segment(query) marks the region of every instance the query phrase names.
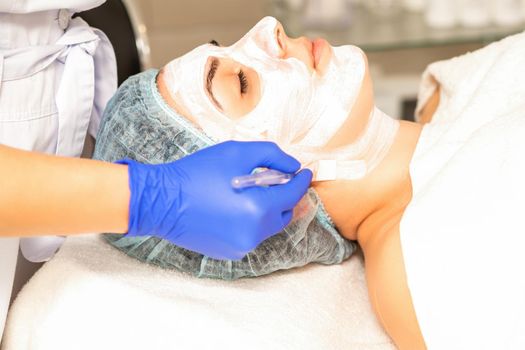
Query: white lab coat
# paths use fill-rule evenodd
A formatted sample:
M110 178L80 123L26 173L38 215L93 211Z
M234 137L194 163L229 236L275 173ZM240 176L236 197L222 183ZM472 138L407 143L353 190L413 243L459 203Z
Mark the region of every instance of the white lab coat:
M0 144L53 154L77 157L81 154L87 132L95 136L105 104L116 90L117 84L116 62L113 49L107 38L101 31L91 28L80 18L71 19L72 13L90 9L102 4L106 0L0 0ZM12 286L19 242L18 238L0 238L0 340L3 329ZM45 261L53 255L62 242L64 238L50 236L37 238L20 238L20 247L25 257L31 261Z

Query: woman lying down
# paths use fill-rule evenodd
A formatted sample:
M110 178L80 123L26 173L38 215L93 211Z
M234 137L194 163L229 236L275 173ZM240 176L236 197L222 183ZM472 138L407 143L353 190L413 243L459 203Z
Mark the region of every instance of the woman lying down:
M525 323L525 278L525 255L521 252L525 237L520 218L525 190L525 163L522 152L525 146L525 74L522 68L525 58L525 34L519 34L462 57L432 64L424 74L418 109L420 118L431 123L423 124L395 120L375 107L366 55L354 46L331 47L325 40L290 39L276 20L267 16L231 47L221 47L213 43L203 45L167 64L161 71L151 70L128 79L110 101L97 140L95 158L112 161L126 157L145 162L158 163L174 160L213 143L228 140L271 140L315 172L312 187L294 211L294 220L284 231L266 241L240 261L217 261L185 250L155 238L127 238L116 234L105 237L113 246L142 261L203 277L230 279L259 276L313 262L336 265L349 257L358 243L364 253L368 291L377 319L400 349L499 348L524 348Z

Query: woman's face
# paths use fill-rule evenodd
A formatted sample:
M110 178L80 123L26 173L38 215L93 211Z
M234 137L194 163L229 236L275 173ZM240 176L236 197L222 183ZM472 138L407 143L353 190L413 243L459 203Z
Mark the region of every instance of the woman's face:
M210 44L200 46L185 55L170 62L166 67L166 84L176 104L196 121L206 132L220 141L233 138L261 139L277 141L281 146L299 143L308 147L323 147L345 125L363 86L363 80L368 77L366 57L361 50L354 46L331 47L325 39L310 40L304 37L294 39L287 36L281 24L273 18L265 17L238 42L228 47L220 47Z
M207 60L205 72L213 70L214 74L204 74L211 77L209 89L206 89L208 96L225 114L234 118L242 117L255 108L261 99L261 73L249 65L243 64L230 57L211 57ZM250 33L257 37L259 46L266 55L268 60L286 60L293 58L302 63L307 70L300 72L306 75L314 75L322 76L332 56L332 48L326 40L322 39L310 40L306 37L292 38L287 36L283 27L279 22L269 21L267 28L258 28ZM247 45L246 38L237 43L239 47Z

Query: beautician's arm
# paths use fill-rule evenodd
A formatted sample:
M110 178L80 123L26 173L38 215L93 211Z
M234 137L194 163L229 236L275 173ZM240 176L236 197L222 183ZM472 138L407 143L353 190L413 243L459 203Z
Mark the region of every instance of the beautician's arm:
M128 211L130 195L127 166L86 159L60 157L24 151L0 145L0 236L27 235L64 234L94 232L103 232L126 233L128 226Z
M129 237L151 235L167 240L184 248L218 259L241 259L264 240L282 230L292 219L293 209L306 192L313 174L307 169L299 170L301 164L274 144L269 142L242 142L228 141L205 148L171 163L151 165L123 159L124 166L83 159L64 158L22 151L0 145L0 236L50 234L70 234L90 232L105 232L126 233ZM257 167L270 168L295 175L288 183L274 186L250 188L239 191L232 189L231 180L234 176L249 175Z

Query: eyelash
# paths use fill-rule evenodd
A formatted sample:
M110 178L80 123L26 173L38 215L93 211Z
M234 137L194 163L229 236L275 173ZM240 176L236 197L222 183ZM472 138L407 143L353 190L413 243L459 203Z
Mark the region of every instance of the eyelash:
M238 74L240 85L240 90L241 94L245 94L247 90L248 86L248 83L247 78L245 74L241 69Z
M244 72L245 71L240 70L238 74L239 81L240 85L240 90L241 94L245 94L247 91L248 87L248 83L246 75ZM208 43L215 46L219 46L219 44L216 40L212 40ZM212 68L213 70L213 65Z

